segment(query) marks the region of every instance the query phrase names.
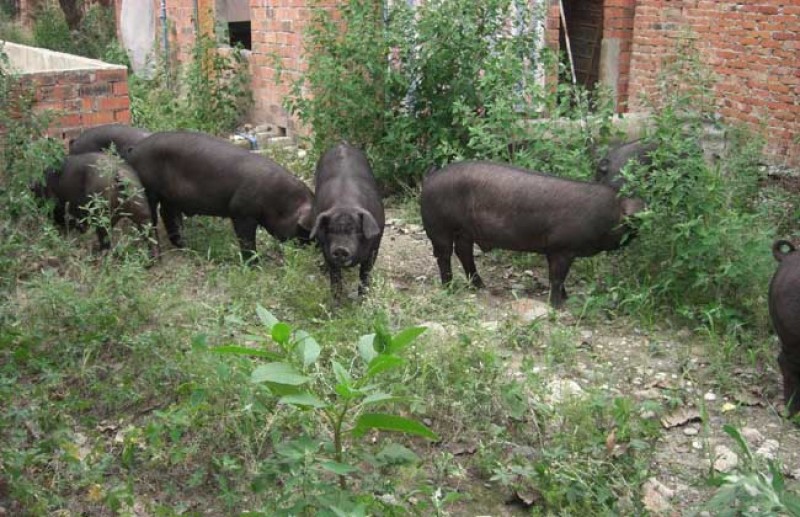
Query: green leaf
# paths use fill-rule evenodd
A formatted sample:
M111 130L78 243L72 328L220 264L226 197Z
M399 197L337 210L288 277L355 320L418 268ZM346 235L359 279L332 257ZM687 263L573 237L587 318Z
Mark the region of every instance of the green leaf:
M319 463L320 467L328 471L338 475L346 475L360 470L358 468L353 466L333 461L326 461Z
M268 351L232 345L221 346L210 348L210 352L222 355L240 355L254 357L259 357L274 360L279 358L279 355Z
M291 327L287 324L283 322L279 322L272 326L271 332L271 336L274 341L279 344L284 345L288 342L291 336Z
M723 427L723 431L734 439L745 456L748 464L749 464L753 461L752 454L749 447L737 428L729 424L725 424Z
M389 353L397 353L403 349L416 339L420 335L426 331L427 327L410 327L403 330L393 337L390 345Z
M307 368L315 362L320 355L321 349L319 345L313 337L308 332L301 330L295 331L295 340L298 344L297 345L296 351L300 359L302 360L304 368Z
M347 371L338 361L332 360L331 362L335 376L337 380L340 384L345 385L349 388L352 383L351 377Z
M259 304L256 307L256 311L257 315L261 322L266 328L269 331L271 331L273 326L280 321L272 314L272 313Z
M295 386L305 384L312 379L303 375L292 365L285 363L274 362L260 366L253 371L251 375L251 382L257 383L268 382L283 385Z
M433 440L439 440L438 436L423 424L410 419L394 415L375 413L365 413L360 415L352 432L354 437L358 438L364 435L369 429L376 429L384 431L399 432L424 437Z
M389 349L392 341L391 336L382 324L375 324L375 335L374 339L373 344L374 349L379 353L386 353Z
M419 463L419 457L411 450L399 444L394 443L390 443L379 452L376 456L378 460L386 464L397 465Z
M370 363L366 375L368 377L372 377L384 371L398 367L405 363L405 359L391 355L382 355L384 354L376 356Z
M326 408L328 405L313 394L306 392L296 394L283 396L278 402L280 404L284 404L301 407Z
M375 334L368 334L363 336L359 339L357 347L361 358L368 365L378 354L374 347Z

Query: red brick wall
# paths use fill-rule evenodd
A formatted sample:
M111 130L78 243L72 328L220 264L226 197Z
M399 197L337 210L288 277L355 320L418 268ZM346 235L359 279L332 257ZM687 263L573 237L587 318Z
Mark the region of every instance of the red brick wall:
M34 111L54 110L56 116L48 129L48 134L56 138L64 139L65 144L80 133L82 129L110 123L130 124L130 115L127 78L127 71L123 68L110 70L45 72L21 75L20 80L21 88L32 88L35 93Z
M616 87L617 91L617 112L622 113L628 110L629 87L630 81L630 69L633 41L634 19L636 0L604 0L604 15L603 38L614 38L619 41L618 76Z
M306 67L303 57L303 31L312 18L311 2L304 0L250 0L252 32L252 52L250 60L253 79L253 93L255 102L253 117L255 123L268 122L285 129L290 136L301 130L297 122L283 109L283 101L288 95L294 82L301 77ZM281 70L281 79L279 84L275 83L278 73L274 58L279 59ZM339 3L334 0L330 0L319 5L333 7Z
M638 0L636 7L630 88L630 111L637 111L645 108L638 95L653 95L657 73L678 39L686 36L688 28L702 59L717 75L716 100L719 112L727 122L742 122L768 138L767 151L775 161L797 166L800 162L800 142L796 141L800 133L800 2L796 0Z

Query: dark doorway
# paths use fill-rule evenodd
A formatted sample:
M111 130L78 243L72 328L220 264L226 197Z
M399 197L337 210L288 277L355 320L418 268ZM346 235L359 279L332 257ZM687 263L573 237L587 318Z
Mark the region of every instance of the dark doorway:
M237 22L229 22L228 24L229 42L231 46L235 46L239 43L245 49L252 50L251 25L251 21L239 21Z
M560 48L565 56L567 51L566 37L568 33L574 63L577 82L583 85L588 89L593 89L599 79L601 46L603 31L603 0L563 0L567 32L565 33L564 26L560 23ZM572 81L569 72L567 80Z

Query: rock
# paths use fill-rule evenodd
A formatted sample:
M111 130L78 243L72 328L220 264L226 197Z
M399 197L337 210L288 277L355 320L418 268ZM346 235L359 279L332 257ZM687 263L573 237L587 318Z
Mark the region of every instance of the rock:
M704 396L704 400L707 401L713 401L717 398L715 394L711 392L707 392Z
M593 340L593 331L589 330L582 330L580 333L581 341L581 345L586 346L591 345Z
M687 436L693 436L697 435L700 431L696 428L694 427L688 427L683 430L683 434Z
M713 463L714 469L720 472L725 473L729 472L738 465L738 457L731 449L724 445L718 445L714 448Z
M422 339L442 341L449 337L449 333L445 327L441 323L433 322L426 322L419 325L428 329L420 336Z
M669 499L673 497L674 491L667 487L655 478L650 478L642 485L642 501L645 508L654 514L662 514L668 512L670 509Z
M754 448L758 447L764 441L764 437L757 429L753 428L742 428L740 432L741 436L745 439L750 446Z
M766 459L771 460L776 459L777 453L780 447L779 442L773 439L768 439L763 442L763 444L755 451L755 455L760 456Z
M523 322L531 322L548 316L550 312L550 307L547 303L532 299L523 298L511 301L511 306L512 312L518 316Z
M485 321L481 323L481 325L485 330L491 331L495 331L499 328L499 324L498 321Z
M232 144L243 149L250 150L252 146L250 141L242 136L238 135L233 135L228 139Z
M549 401L554 404L561 403L568 399L582 396L584 392L577 382L567 379L557 379L549 382L547 388L550 394Z
M700 413L696 408L686 407L679 407L671 413L662 417L661 421L662 425L665 429L669 429L685 425L691 422L702 420Z

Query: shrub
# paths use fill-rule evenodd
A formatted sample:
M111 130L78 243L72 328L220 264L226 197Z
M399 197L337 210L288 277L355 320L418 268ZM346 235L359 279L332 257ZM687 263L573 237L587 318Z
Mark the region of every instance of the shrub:
M193 47L191 61L185 64L180 74L173 73L163 61L157 61L153 77L130 76L129 80L133 124L155 130L193 129L218 134L233 130L240 122L252 103L252 96L249 88L250 80L249 69L239 46L223 52L218 49L215 40L206 35L199 35Z
M766 326L765 287L774 268L769 251L774 229L758 212L759 146L741 146L721 163L710 165L705 161L700 143L713 106L711 102L711 80L692 47L680 47L676 61L665 68L659 80L658 104L653 106L655 127L650 136L660 146L652 155L652 175L629 168L627 189L645 198L649 209L639 217L638 238L623 256L619 282L629 294L627 311L637 312L648 307L665 309L704 323L712 330L731 331L755 324Z
M390 187L416 182L431 165L441 165L456 159L502 159L547 172L585 177L592 168L588 144L608 132L611 109L606 97L600 91L597 97L598 116L590 121L585 130L578 128L555 132L547 123L530 124L545 115L577 118L585 114L585 92L569 87L545 89L536 70L554 65L554 58L537 47L537 30L527 30L541 14L514 0L496 0L473 2L466 0L437 0L410 9L404 1L392 4L385 13L372 1L350 0L339 9L340 19L318 5L305 36L306 75L295 83L286 107L315 132L310 139L315 152L322 152L331 142L342 138L367 149L379 180ZM526 151L511 156L508 143L526 141Z

